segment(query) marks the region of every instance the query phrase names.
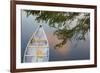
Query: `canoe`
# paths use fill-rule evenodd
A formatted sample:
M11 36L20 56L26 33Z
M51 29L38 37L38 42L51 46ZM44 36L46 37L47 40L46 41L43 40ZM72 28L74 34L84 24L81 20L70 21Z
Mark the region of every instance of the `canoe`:
M39 25L38 27L29 40L25 50L24 55L23 62L26 63L39 62L48 62L49 60L49 44L45 33L42 25Z

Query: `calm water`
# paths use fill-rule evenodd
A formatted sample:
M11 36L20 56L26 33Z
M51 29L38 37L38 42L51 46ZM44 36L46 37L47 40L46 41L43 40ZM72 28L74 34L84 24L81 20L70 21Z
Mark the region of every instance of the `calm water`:
M72 41L67 43L64 47L57 49L54 48L55 43L56 43L59 41L55 39L58 39L54 36L53 35L53 34L56 29L48 26L48 24L40 23L43 24L43 27L49 42L49 46L50 50L49 53L50 53L49 57L49 61L63 61L67 60L65 61L70 60L83 60L90 59L90 35L88 31L88 35L85 37L87 38L84 42L84 40L77 41L73 39ZM26 13L23 11L22 10L22 15L21 19L22 17L22 21L21 24L22 22L21 29L21 59L23 59L25 49L30 38L37 28L38 26L37 21L35 21L35 16L30 15L29 17L26 17Z

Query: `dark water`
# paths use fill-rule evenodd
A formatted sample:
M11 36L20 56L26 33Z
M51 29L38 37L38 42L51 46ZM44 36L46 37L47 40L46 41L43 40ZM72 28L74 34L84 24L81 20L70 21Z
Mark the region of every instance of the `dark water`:
M52 44L52 42L55 42L52 40L51 41L50 38L51 36L51 39L53 38L53 33L56 29L53 28L48 26L48 24L46 24L40 23L43 24L43 29L44 27L45 32L50 43L49 44L50 51L49 52L50 56L49 54L49 61L63 61L67 60L65 61L70 60L85 60L90 59L90 36L89 31L87 37L86 35L87 39L85 41L83 40L77 41L73 39L70 43L66 44L69 46L64 48L63 47L62 51L59 52L57 49L56 50ZM22 14L21 19L22 20L21 24L22 22L21 27L21 62L22 62L24 54L25 49L29 40L33 33L35 31L38 26L37 20L36 22L35 20L35 16L30 15L29 17L26 17L26 13L23 11L22 10Z

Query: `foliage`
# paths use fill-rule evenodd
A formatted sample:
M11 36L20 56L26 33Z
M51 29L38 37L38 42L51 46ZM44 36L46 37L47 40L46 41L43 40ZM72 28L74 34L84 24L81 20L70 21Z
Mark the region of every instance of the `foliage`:
M74 38L74 39L79 40L85 40L86 37L85 36L88 31L89 31L90 27L90 15L89 13L75 12L60 12L46 11L37 11L29 10L25 10L26 14L27 12L27 17L31 15L36 16L36 19L35 20L39 22L41 22L41 21L49 24L49 26L58 29L54 32L54 36L55 34L59 40L61 40L63 41L58 44L54 46L59 47L60 47L67 43L67 40L70 40Z

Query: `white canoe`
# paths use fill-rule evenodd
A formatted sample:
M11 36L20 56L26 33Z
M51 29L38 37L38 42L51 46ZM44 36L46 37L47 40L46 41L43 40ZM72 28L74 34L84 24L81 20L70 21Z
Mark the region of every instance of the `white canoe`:
M24 53L24 57L23 62L26 63L39 62L45 62L49 61L49 46L47 38L42 25L38 25L40 26L36 29L35 33L33 33L33 34L29 40L29 41L26 48Z

